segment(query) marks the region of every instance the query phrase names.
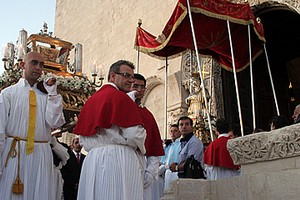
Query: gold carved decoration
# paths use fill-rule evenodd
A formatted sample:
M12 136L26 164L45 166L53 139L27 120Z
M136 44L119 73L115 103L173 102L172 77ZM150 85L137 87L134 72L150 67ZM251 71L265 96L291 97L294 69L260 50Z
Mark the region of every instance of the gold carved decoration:
M84 104L87 100L89 96L84 93L80 93L76 92L68 91L59 90L59 92L61 95L63 99L63 105L64 109L76 111L80 111Z

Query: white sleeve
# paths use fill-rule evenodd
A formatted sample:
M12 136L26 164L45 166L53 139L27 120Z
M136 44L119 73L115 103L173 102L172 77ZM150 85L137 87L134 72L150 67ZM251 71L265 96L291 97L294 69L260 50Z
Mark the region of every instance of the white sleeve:
M133 91L126 93L131 99L135 102L136 99L135 94L137 91L133 90L135 91Z
M143 126L139 125L135 126L126 128L120 127L123 133L123 137L126 139L127 143L127 145L131 146L135 148L136 147L139 149L142 154L144 154L146 153L145 144L144 146L146 135L146 131Z
M3 93L0 93L0 127L0 156L3 151L4 151L5 145L5 136L6 126L8 119L8 115L10 108L10 104L7 97L6 99Z
M144 188L148 187L150 185L156 180L158 180L158 175L159 165L160 157L158 156L149 156L148 158L147 156L147 161L146 166L144 180Z
M167 168L168 170L169 166L167 165L160 165L159 168L158 175L163 176L161 175L165 175L164 174Z
M57 143L57 139L54 137L52 137L50 141L51 142L49 143L53 145L52 149L61 160L61 164L64 165L68 162L67 161L70 157L70 155L68 153L67 148L66 148L58 142Z
M4 151L6 143L5 135L7 120L8 122L8 115L10 108L9 98L5 98L4 93L0 91L0 179L2 175L2 152Z
M151 156L147 157L146 171L145 169L145 171L151 173L156 181L158 179L158 175L159 165L160 157L158 156Z
M0 132L0 156L1 154L4 150L5 146L5 133L4 132Z
M96 134L97 135L87 136L81 136L80 134L79 139L81 146L83 146L83 147L87 152L91 150L93 147L97 145L97 143L98 135Z
M0 179L2 176L2 154L0 154Z
M51 128L57 128L61 126L65 123L65 121L63 113L62 99L61 95L48 95L48 97L46 109L46 120L48 124Z

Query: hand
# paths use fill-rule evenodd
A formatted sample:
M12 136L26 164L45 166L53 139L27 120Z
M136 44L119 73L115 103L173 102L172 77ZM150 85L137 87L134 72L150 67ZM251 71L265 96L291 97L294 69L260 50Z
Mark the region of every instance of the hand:
M54 78L49 78L48 80L47 78L46 84L49 86L51 86L55 84L56 83L56 79Z
M177 163L173 163L175 162L171 163L169 168L172 172L176 172L177 171L176 167L177 169Z
M57 90L56 92L57 88L56 79L52 77L49 77L45 79L43 83L44 87L50 96L51 95L57 95Z

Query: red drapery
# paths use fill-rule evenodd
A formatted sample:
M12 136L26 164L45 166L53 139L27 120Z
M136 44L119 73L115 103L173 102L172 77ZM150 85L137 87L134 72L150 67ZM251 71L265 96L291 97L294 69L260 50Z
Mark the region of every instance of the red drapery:
M234 52L236 70L240 71L249 65L248 30L248 24L251 24L251 38L252 56L254 60L262 51L262 43L265 42L264 36L263 25L256 20L249 4L245 3L236 4L225 1L217 0L190 0L191 9L198 49L200 54L210 55L222 64L223 67L229 70L232 70L232 63L227 25L226 19L230 21L230 26ZM170 18L161 34L157 38L140 27L137 28L135 44L135 48L146 54L162 59L176 57L188 49L194 49L191 27L189 19L186 0L179 0Z

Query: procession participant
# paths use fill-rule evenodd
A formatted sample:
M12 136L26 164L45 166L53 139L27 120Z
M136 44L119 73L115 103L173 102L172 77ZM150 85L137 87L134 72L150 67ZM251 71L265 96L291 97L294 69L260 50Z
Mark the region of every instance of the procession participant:
M58 200L62 199L63 195L63 184L64 182L62 177L61 168L66 164L70 157L68 153L68 149L65 145L64 147L65 144L61 143L57 140L56 135L52 133L52 137L49 143L52 149L54 164L53 162L54 172L54 184L56 185L55 189L56 189L55 193L56 195L55 199Z
M199 162L203 165L203 144L200 140L200 139L196 137L194 133L193 120L187 116L183 116L178 119L178 122L179 130L182 135L180 142L181 147L178 160L178 163L175 162L171 163L169 169L173 172L179 172L184 170L185 169L179 167L184 167L183 165L181 166L180 163L184 163L186 160L192 156Z
M99 91L90 97L85 104L80 113L77 124L73 132L80 135L79 139L85 149L88 153L83 164L79 184L78 195L77 199L110 200L114 199L119 200L139 200L143 199L143 177L145 166L145 160L144 155L146 152L144 145L146 134L138 108L126 93L130 91L131 85L134 81L134 67L133 63L124 60L120 60L111 65L108 76L108 83L102 86Z
M146 79L140 74L134 74L135 81L132 85L131 90L134 92L135 102L138 105L140 113L142 117L146 131L146 138L145 142L146 154L145 153L146 159L146 167L144 177L144 200L159 200L161 196L160 197L159 190L159 184L155 184L158 179L158 173L160 157L164 155L164 150L162 145L160 133L156 122L154 117L150 111L146 107L142 105L142 98L144 97L146 86Z
M164 191L168 190L171 182L177 179L178 179L178 172L173 172L169 169L169 165L174 162L177 163L178 163L180 149L181 149L180 141L181 133L180 133L178 124L172 124L170 127L170 137L171 135L172 142L170 145L170 147L166 156L166 162L165 164L160 166L160 173L163 173L164 175Z
M52 78L45 80L43 84L47 94L37 89L37 79L41 76L44 65L44 61L40 53L36 52L29 52L19 66L24 70L23 76L16 84L6 88L0 93L0 151L2 154L2 162L3 174L0 180L0 199L25 199L29 200L38 199L51 200L55 199L55 192L53 160L52 152L49 143L51 136L51 128L57 128L61 126L65 123L62 110L62 97L56 92L56 80Z
M72 145L72 149L70 148L68 149L68 153L70 157L70 159L68 160L66 165L61 169L63 180L64 180L63 187L64 200L76 200L77 198L78 188L80 177L83 162L85 158L85 155L81 153L82 147L79 140L79 137L75 137L72 142L71 147Z
M271 119L270 128L271 131L277 129L282 128L289 125L289 122L287 118L283 115L277 115L275 116Z
M211 180L215 180L239 175L240 173L240 169L239 171L240 166L234 164L232 159L227 148L227 143L229 139L231 139L228 133L229 131L229 123L224 119L217 119L216 124L216 133L218 136L218 138L209 144L209 145L205 151L204 156L204 162L206 166L207 179Z

